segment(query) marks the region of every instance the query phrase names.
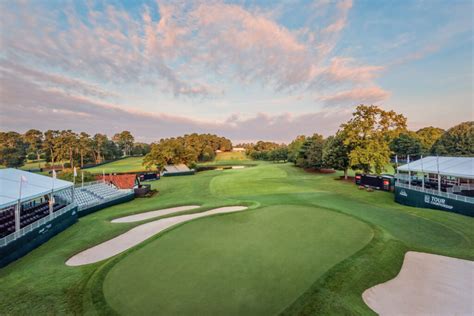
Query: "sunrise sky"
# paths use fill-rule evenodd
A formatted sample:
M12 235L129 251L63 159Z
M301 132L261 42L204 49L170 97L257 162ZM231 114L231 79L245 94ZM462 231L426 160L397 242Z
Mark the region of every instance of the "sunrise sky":
M0 8L0 129L23 132L28 129L69 129L110 135L125 129L130 130L138 141L150 142L161 138L195 132L216 133L236 141L270 140L287 142L300 134L320 133L329 136L347 119L357 103L373 104L402 113L408 117L409 127L414 129L430 125L446 128L463 121L473 120L473 1L331 1L316 1L242 1L232 2L210 1L86 1L0 1Z

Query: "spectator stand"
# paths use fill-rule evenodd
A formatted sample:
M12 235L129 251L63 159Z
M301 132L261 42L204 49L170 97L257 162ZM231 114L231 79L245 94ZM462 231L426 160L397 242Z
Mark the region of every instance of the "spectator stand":
M439 157L429 156L413 161L408 156L407 163L397 168L395 188L395 199L398 203L418 207L423 207L450 211L470 216L474 216L474 157Z
M74 200L74 185L70 182L20 170L8 168L0 170L0 267L20 257L46 241L53 236L73 224L77 221L77 205ZM61 197L67 192L73 197L67 201Z

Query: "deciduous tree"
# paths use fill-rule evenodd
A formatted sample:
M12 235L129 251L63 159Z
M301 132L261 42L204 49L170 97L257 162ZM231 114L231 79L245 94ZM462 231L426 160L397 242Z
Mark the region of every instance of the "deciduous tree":
M353 115L350 121L341 125L345 136L344 144L350 146L351 150L349 156L351 167L360 169L367 173L373 170L377 173L381 173L389 162L391 152L389 146L390 142L401 133L406 131L406 117L393 111L386 111L374 105L369 106L363 105L359 105Z
M455 126L446 131L434 144L431 150L433 154L441 155L460 156L474 156L474 121L468 121Z

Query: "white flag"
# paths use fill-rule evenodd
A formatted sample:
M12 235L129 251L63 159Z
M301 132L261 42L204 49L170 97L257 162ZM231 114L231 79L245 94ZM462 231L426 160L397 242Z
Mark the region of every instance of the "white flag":
M27 184L28 182L27 178L25 177L27 176L22 175L20 179L20 180L23 184Z
M73 170L74 177L77 177L77 171L75 166Z
M55 170L53 168L52 172L52 175L53 179L57 179L57 175Z

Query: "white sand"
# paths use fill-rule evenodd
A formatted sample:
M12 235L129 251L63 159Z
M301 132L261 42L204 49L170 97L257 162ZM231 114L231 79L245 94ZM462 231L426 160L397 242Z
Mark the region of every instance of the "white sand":
M129 216L118 218L111 221L113 223L124 223L135 222L144 220L161 216L167 215L173 213L190 210L195 209L201 207L197 205L189 205L187 206L182 206L164 209L154 211L146 212Z
M183 215L161 219L140 225L116 237L77 254L70 258L65 264L69 266L77 266L94 263L109 258L127 250L164 230L165 230L177 224L185 222L193 219L216 214L234 212L246 210L248 207L240 206L231 206L229 207L223 207L199 213Z
M460 259L437 255L415 252L407 252L400 272L394 279L367 289L362 296L365 303L373 310L380 315L474 315L474 262Z

